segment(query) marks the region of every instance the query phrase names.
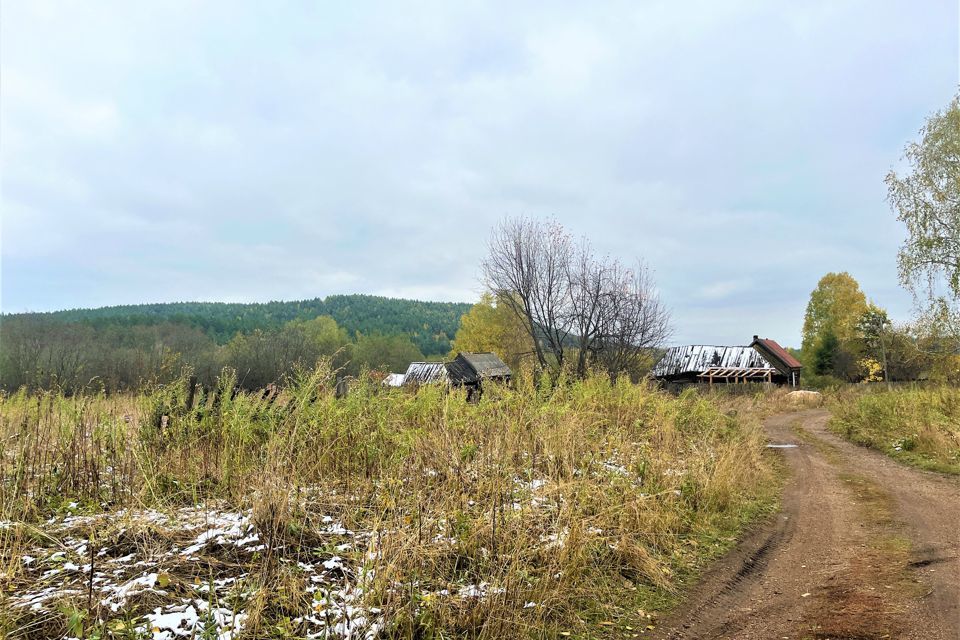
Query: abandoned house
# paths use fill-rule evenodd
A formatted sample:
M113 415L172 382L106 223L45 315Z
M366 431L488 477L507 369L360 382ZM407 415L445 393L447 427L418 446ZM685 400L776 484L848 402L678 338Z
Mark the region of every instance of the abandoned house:
M754 336L753 342L747 346L724 346L690 345L669 348L650 373L652 377L663 382L675 384L720 383L766 382L780 385L799 386L802 364L774 340Z
M467 388L469 398L477 398L485 381L510 382L512 373L508 366L493 353L466 353L460 352L452 361L444 363L434 362L412 362L402 377L402 386L408 387L435 383ZM394 381L398 378L390 378Z
M456 385L480 385L482 381L487 380L499 382L510 382L512 373L508 366L494 353L461 353L457 354L456 358L446 364L447 369L452 383Z
M446 364L451 385L468 388L468 398L477 399L482 391L482 384L487 381L507 383L511 380L512 373L508 366L494 353L467 353L461 352L451 361Z

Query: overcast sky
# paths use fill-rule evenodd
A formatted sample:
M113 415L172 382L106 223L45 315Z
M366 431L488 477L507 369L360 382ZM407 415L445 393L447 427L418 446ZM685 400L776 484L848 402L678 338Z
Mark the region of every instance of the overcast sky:
M817 280L828 271L849 270L869 296L901 320L910 319L910 298L896 283L896 252L903 233L885 201L883 178L930 113L945 106L958 87L958 2L954 0L703 1L550 3L436 2L385 3L249 2L50 2L5 0L0 25L0 147L2 159L2 311L11 312L178 300L265 301L357 292L433 300L475 301L480 291L478 267L491 226L504 215L552 216L607 254L647 260L676 322L674 342L747 343L755 332L798 347L803 311Z

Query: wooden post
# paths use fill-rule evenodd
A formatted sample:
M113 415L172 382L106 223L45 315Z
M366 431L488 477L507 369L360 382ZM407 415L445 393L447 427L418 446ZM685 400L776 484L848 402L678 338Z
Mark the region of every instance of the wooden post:
M194 376L190 376L188 383L189 385L187 398L185 402L185 407L186 411L192 410L195 396L197 382L197 378L194 374Z

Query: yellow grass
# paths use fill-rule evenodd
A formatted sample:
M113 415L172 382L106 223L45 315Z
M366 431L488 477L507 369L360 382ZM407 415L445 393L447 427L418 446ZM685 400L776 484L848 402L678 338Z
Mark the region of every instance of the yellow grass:
M184 408L185 380L140 396L12 395L0 403L0 437L5 442L0 470L0 632L14 638L56 637L73 630L100 637L135 637L148 631L142 616L177 599L206 598L210 606L245 616L238 637L303 637L318 630L310 615L332 628L347 617L366 616L366 629L387 637L552 637L559 633L619 636L627 628L644 629L707 560L727 547L740 527L773 504L777 482L757 419L767 399L706 398L690 393L677 398L625 381L612 385L604 376L539 388L522 381L516 389L490 388L478 404L467 404L462 393L427 387L416 393L357 382L345 399L334 398L329 368L302 374L274 403L253 394L226 395L217 406L202 396L191 411ZM112 612L89 582L77 549L106 550L93 564L119 562L127 553L154 560L159 583ZM173 551L188 546L198 532L176 519L191 518L196 506L247 517L259 548L208 543L188 561ZM48 600L36 611L22 605L22 597L46 585L78 591ZM303 567L325 562L345 565L312 578ZM349 592L357 609L349 613L334 600ZM229 574L236 581L202 591L202 585ZM142 519L147 508L172 519ZM62 519L71 514L92 516L91 522ZM73 573L61 569L64 560L82 567ZM122 568L116 571L126 580L136 573ZM28 565L21 560L26 552L37 558Z

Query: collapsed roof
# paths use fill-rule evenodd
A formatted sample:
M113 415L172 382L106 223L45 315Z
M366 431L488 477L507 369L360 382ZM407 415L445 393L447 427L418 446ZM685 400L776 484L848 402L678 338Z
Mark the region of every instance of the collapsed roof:
M735 369L773 369L773 365L751 346L730 346L689 345L669 348L651 372L654 377L665 378L691 373L702 373L712 368Z
M711 373L718 373L725 376L739 377L738 373L749 372L751 376L761 377L766 374L789 377L802 369L802 365L781 346L773 340L754 336L754 341L748 346L687 345L669 348L652 370L651 375L656 378L667 379L702 376Z

